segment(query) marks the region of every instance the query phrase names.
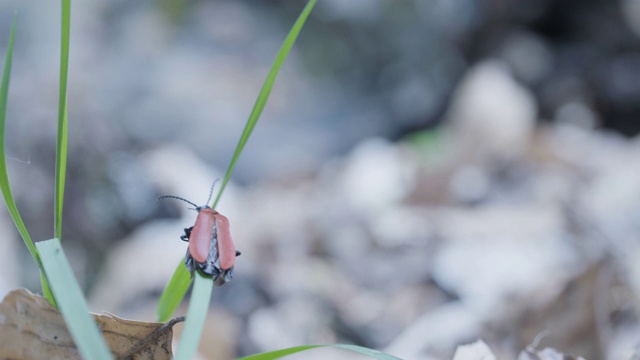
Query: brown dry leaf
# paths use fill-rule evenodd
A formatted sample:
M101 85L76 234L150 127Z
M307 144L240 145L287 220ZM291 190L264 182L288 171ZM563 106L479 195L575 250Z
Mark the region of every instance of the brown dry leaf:
M81 359L59 311L50 305L45 298L35 295L24 289L17 289L8 294L0 305L0 359ZM94 315L97 322L110 349L118 359L153 360L172 359L172 326L184 319L178 319L165 323L155 323L126 320L110 315Z

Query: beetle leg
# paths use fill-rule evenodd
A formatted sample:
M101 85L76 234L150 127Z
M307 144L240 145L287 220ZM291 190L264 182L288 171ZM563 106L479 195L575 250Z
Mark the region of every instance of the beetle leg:
M241 252L237 250L236 251L235 253L236 257L241 255Z
M221 286L228 282L232 279L233 275L233 271L234 267L232 266L230 269L224 270L220 273L218 277L214 279L214 285L217 286Z
M188 242L193 228L193 225L192 227L186 228L184 230L184 234L180 236L180 239L184 241Z

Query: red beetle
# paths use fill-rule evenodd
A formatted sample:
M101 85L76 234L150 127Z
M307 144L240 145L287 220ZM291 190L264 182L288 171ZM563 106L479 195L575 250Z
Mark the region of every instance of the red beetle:
M184 233L180 238L189 243L185 258L185 264L191 273L198 270L207 275L212 276L217 286L221 286L232 279L235 259L241 253L235 249L230 232L229 221L226 217L207 205L211 198L216 181L212 186L207 204L200 206L181 197L169 195L161 196L157 200L168 198L178 199L193 205L198 214L194 226L184 229Z

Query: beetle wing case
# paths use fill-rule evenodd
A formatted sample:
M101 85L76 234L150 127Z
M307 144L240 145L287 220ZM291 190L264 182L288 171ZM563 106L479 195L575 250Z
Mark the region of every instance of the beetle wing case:
M193 258L198 262L205 262L210 252L212 238L216 239L216 213L211 208L206 207L199 210L198 211L197 219L189 236L189 251Z
M229 221L225 216L219 213L215 213L215 225L217 237L217 245L220 261L220 267L223 269L229 269L233 267L236 256L236 252L234 244L231 237Z

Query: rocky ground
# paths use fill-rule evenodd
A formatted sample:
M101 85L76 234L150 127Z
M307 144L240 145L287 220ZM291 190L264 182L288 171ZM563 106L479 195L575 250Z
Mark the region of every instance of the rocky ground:
M226 346L246 353L305 343L352 342L383 349L407 359L449 359L457 345L482 338L500 358L512 358L534 342L588 358L628 359L634 353L638 335L636 291L640 283L637 268L640 199L639 142L567 123L537 126L528 93L513 82L498 62L479 64L463 81L451 106L449 125L395 144L379 138L362 141L351 153L318 169L317 175L246 186L231 185L218 209L230 217L237 245L243 252L237 263L236 279L214 294L211 341L223 332ZM114 248L92 294L93 306L102 309L149 309L185 248L176 238L196 214L175 203L182 216L177 220L158 220L147 223ZM199 200L206 193L209 179L221 177L183 147L150 150L140 158L145 170L163 191ZM187 179L171 170L179 165L192 175ZM143 252L150 261L136 261Z
M299 344L349 342L384 350L406 359L451 359L458 346L481 339L487 344L459 350L456 360L493 355L499 359L556 359L559 352L591 359L631 359L639 342L638 295L640 288L640 144L637 135L637 4L626 2L586 1L580 9L548 1L522 1L519 6L472 6L475 2L391 5L383 1L324 1L286 67L217 210L229 216L236 245L241 252L233 282L215 290L201 352L205 359L220 359ZM204 203L212 180L221 178L271 58L299 9L290 5L251 6L247 3L199 2L182 7L100 1L76 7L70 82L70 161L64 233L65 248L95 310L150 321L159 295L186 250L178 235L196 218L182 203L155 202L158 195L173 194ZM44 7L23 9L23 42L18 36L8 131L12 186L34 239L51 237L52 176L57 87L55 25ZM7 217L1 217L0 232L10 239L0 252L0 293L19 286L37 289L38 275L17 265L31 262Z

